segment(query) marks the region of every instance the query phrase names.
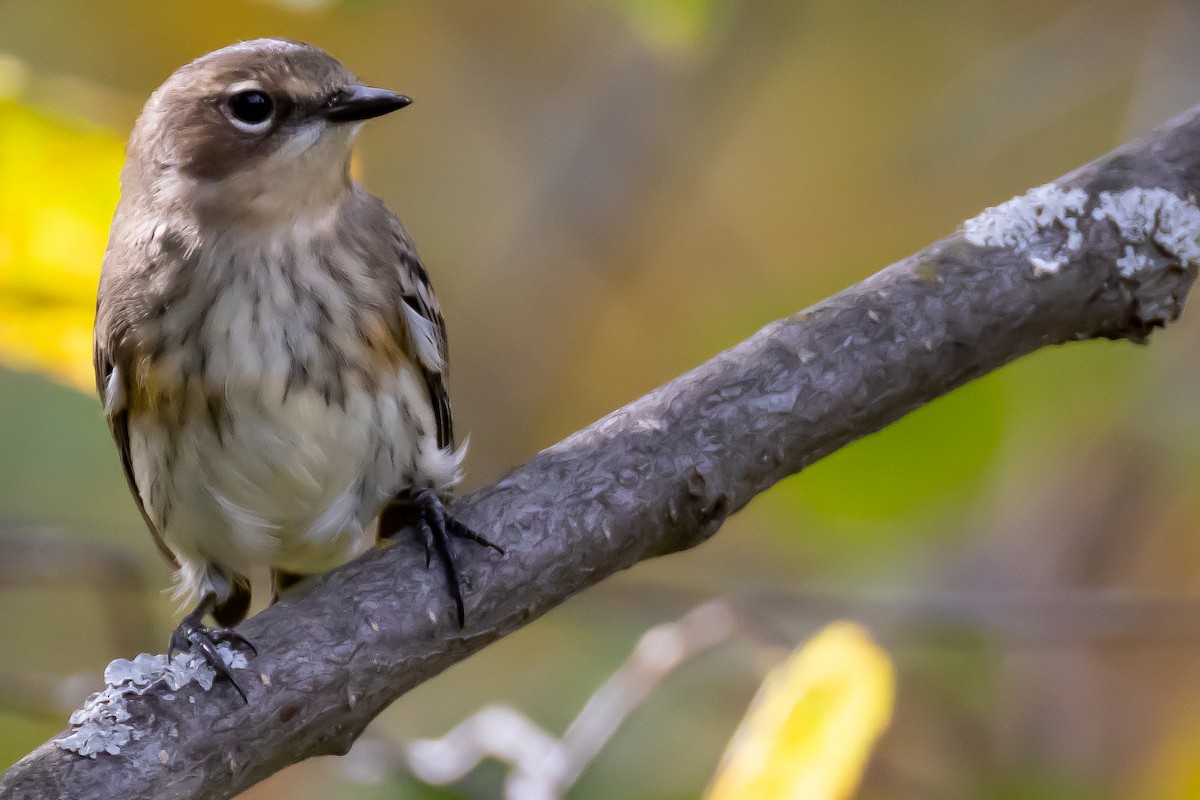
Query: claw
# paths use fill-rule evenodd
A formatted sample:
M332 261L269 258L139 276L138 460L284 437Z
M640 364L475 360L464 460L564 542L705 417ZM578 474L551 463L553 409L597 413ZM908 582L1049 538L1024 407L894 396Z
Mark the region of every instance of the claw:
M421 535L425 554L425 568L428 569L431 565L432 554L436 547L433 530L424 518L420 518L417 524L417 528Z
M436 552L446 578L448 590L454 602L459 628L465 626L465 607L460 576L450 543L451 538L466 539L494 550L503 556L505 550L476 532L450 515L436 493L429 489L419 489L412 492L411 502L419 514L416 526L421 535L425 549L426 568L430 568L432 555Z
M502 547L486 538L455 518L447 515L445 518L447 532L451 535L460 538L468 539L482 546L490 548L500 555L505 555L506 551Z
M250 651L252 655L257 656L258 652L256 646L247 638L232 628L219 628L208 630L215 641L229 644L235 647L241 647Z
M170 638L167 654L169 662L175 652L197 652L220 678L226 679L236 690L244 702L248 703L247 695L238 683L216 647L219 642L249 649L256 656L258 651L251 642L235 630L226 628L209 629L201 621L211 602L209 598L204 598L194 612L184 617Z

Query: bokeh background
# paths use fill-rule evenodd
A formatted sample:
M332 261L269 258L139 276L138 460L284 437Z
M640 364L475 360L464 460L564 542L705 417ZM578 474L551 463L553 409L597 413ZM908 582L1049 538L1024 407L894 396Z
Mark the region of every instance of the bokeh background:
M520 0L504 4L450 0L290 0L243 2L0 0L0 644L0 768L53 735L112 658L161 649L177 617L164 591L170 578L134 510L90 384L90 326L96 276L116 195L122 143L145 97L180 63L237 39L279 34L321 44L368 81L411 94L413 107L364 129L358 154L362 178L400 214L420 245L449 321L457 427L471 436L467 488L480 486L549 444L754 332L952 231L964 218L1065 172L1193 105L1200 96L1200 8L1193 2L734 0ZM561 731L646 630L712 597L726 597L774 632L798 642L832 618L862 620L891 654L899 674L894 722L876 749L858 795L863 798L1200 798L1200 406L1200 315L1193 309L1147 348L1101 341L1042 351L972 384L770 490L697 550L646 563L615 577L403 698L376 723L378 737L439 736L485 703L507 701L553 732ZM770 661L758 645L733 642L684 665L636 711L571 792L571 798L697 798ZM428 791L403 773L365 775L332 758L295 766L250 792L252 798L496 797L502 770L491 765L451 789Z

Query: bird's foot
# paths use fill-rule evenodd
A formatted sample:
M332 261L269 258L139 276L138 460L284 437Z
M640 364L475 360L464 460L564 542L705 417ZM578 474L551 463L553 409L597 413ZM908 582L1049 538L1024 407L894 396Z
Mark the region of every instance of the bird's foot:
M426 566L430 566L432 554L436 553L442 564L449 591L455 603L459 628L465 624L465 609L460 575L450 546L450 538L467 539L481 546L491 548L501 555L505 553L504 549L475 531L452 516L434 491L426 488L415 490L411 495L413 503L418 512L417 527L422 536L426 557Z
M167 653L168 661L175 652L194 652L200 655L214 671L218 677L226 679L235 689L242 698L244 702L248 702L247 695L237 682L217 647L218 643L225 643L237 647L244 647L257 656L257 651L253 644L238 632L230 628L209 628L202 623L203 613L192 612L182 620L171 636Z

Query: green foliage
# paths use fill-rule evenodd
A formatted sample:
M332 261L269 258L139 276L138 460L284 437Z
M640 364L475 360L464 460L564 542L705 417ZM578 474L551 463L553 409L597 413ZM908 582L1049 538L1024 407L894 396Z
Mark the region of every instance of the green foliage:
M62 721L56 722L16 712L10 713L0 709L0 764L5 768L27 754L30 750L63 728Z
M1081 781L1067 779L1059 775L1052 775L1036 769L1016 770L1000 776L982 795L981 800L1109 800L1113 796L1110 792L1087 786Z
M702 42L712 26L722 0L610 0L627 16L632 27L651 44L665 50L676 50L693 48Z
M914 536L943 536L942 525L931 524L965 508L985 485L1004 438L1006 412L1004 376L995 374L969 384L917 410L883 430L832 454L799 474L780 483L757 501L761 512L785 531L802 524L833 533L809 544L836 560L861 555L865 549L886 550L891 547L911 546Z
M1002 441L1005 411L1001 378L993 376L977 380L918 410L874 435L837 452L810 468L794 481L806 507L824 519L858 521L872 523L901 522L940 506L950 498L969 499L971 492L981 486Z

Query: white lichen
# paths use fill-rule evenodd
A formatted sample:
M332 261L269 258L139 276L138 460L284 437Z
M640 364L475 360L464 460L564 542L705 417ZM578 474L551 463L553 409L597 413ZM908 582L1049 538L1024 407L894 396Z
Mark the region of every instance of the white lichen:
M994 207L989 208L963 225L966 239L977 246L1024 248L1037 243L1043 232L1056 224L1066 225L1067 221L1081 215L1088 196L1082 189L1062 189L1053 184L1046 184Z
M1124 255L1116 259L1115 263L1120 273L1125 276L1130 276L1149 265L1149 261L1148 257L1136 251L1133 245L1126 244L1124 248Z
M1089 200L1088 194L1079 188L1065 189L1048 183L985 211L964 224L964 237L977 247L1005 247L1025 256L1038 276L1057 273L1082 249L1083 237L1079 224ZM1200 266L1200 211L1193 202L1186 200L1163 188L1132 188L1118 192L1100 192L1088 217L1097 222L1107 221L1115 226L1124 243L1123 255L1115 260L1119 272L1127 278L1146 268L1171 264Z
M140 738L141 732L129 722L131 714L127 706L128 698L144 694L152 689L161 687L173 692L193 682L205 690L211 689L216 677L215 671L201 656L191 653L179 654L168 662L167 656L142 653L133 660L116 659L107 666L104 673L106 688L89 696L82 707L73 713L69 720L71 732L54 740L54 744L65 750L94 758L101 752L117 755L125 745ZM248 663L246 657L225 643L219 643L217 650L225 664L232 669L244 668ZM169 694L163 699L174 699Z
M1032 189L1025 194L988 209L964 223L964 235L968 242L979 247L1005 247L1025 255L1038 275L1056 273L1069 262L1071 254L1082 247L1082 235L1078 229L1078 221L1088 200L1087 193L1078 188L1064 189L1052 183ZM1046 233L1057 229L1065 233L1067 237L1047 237Z
M1061 267L1068 263L1066 259L1060 256L1050 259L1045 259L1038 256L1030 256L1029 260L1033 267L1035 274L1041 275L1055 273L1059 271Z
M1116 262L1123 275L1129 275L1152 264L1153 260L1144 252L1138 252L1136 246L1152 242L1184 266L1200 265L1200 210L1192 203L1162 188L1132 188L1115 193L1101 192L1091 216L1097 220L1107 219L1117 227L1121 236L1127 243L1124 256Z

